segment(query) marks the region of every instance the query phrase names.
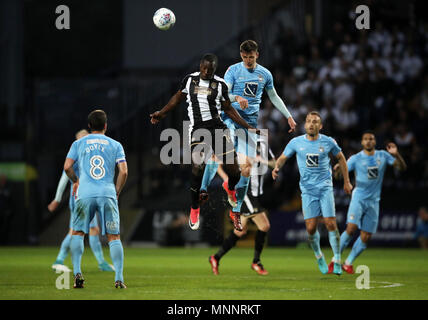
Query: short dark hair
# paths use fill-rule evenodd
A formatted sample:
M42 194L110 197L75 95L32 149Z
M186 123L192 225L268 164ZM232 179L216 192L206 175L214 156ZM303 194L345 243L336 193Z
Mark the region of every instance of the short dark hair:
M242 42L240 46L240 51L248 53L254 51L258 51L258 44L253 40L247 40L243 42Z
M366 130L362 133L361 138L366 134L370 134L374 136L375 138L375 132L372 130Z
M217 67L218 63L218 57L214 54L210 53L206 53L208 54L205 54L202 58L200 62L203 63L205 61L215 64Z
M319 117L320 118L320 122L322 122L322 118L319 112L315 111L311 111L305 116L308 117L310 115L314 115Z
M88 116L88 124L91 130L96 131L102 131L105 127L106 122L107 124L107 117L106 113L102 110L98 109L91 112Z

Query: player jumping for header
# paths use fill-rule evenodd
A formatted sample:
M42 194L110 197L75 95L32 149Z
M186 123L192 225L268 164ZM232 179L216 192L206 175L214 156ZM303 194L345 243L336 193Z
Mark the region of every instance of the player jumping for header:
M245 120L253 127L257 127L257 122L262 95L265 89L273 105L287 118L290 128L289 132L295 131L296 123L282 100L278 95L275 89L271 72L266 68L256 62L259 56L258 45L254 40L246 40L240 46L240 54L242 61L230 66L225 73L224 79L230 91L229 96L233 106L242 117ZM229 129L238 154L241 172L241 176L236 188L235 186L237 202L231 202L232 208L231 215L239 215L244 198L247 193L249 184L251 171L256 155L257 138L253 132L249 132L241 125L235 121L227 114L223 113L222 118ZM207 191L208 187L211 182L210 177L213 177L217 171L218 163L211 159L205 169L201 191L201 198L206 200L208 196ZM227 182L223 182L223 187L228 193L230 186ZM243 134L237 133L237 130L244 131Z

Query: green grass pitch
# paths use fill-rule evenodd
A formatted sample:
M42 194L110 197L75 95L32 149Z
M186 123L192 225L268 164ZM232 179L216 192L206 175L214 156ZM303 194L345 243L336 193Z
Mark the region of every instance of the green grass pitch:
M311 249L266 248L262 255L262 260L270 275L260 276L250 269L253 251L249 248L234 248L221 260L219 276L213 276L207 258L218 248L125 248L125 262L124 275L128 290L114 289L114 273L98 271L97 264L89 247L85 247L85 251L82 261L82 270L86 281L84 289L72 289L72 276L70 275L71 290L58 290L55 285L58 275L50 268L59 250L55 247L44 248L34 247L0 247L0 273L2 277L0 284L0 299L51 299L69 300L74 299L133 299L156 300L231 300L236 299L242 300L333 299L364 299L373 300L396 299L428 299L428 252L415 249L384 249L368 248L357 260L355 266L368 265L370 272L370 289L356 289L356 280L360 274L338 276L334 275L322 275L319 271ZM328 260L331 256L330 248L323 248ZM105 247L104 255L110 262L109 251ZM64 263L71 268L71 260L69 256ZM349 249L344 252L344 258L349 253Z

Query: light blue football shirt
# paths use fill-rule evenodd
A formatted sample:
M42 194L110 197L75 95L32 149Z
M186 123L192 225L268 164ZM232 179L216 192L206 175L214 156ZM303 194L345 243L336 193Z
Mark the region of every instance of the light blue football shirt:
M300 188L303 193L315 193L323 187L328 186L333 186L332 177L332 173L329 155L330 151L335 157L341 150L341 149L333 138L320 134L317 140L313 141L309 140L305 134L294 138L287 144L283 153L288 158L296 154L298 169L299 167L300 179Z
M102 134L90 134L78 140L74 141L66 157L78 162L79 172L79 186L77 198L80 199L98 197L117 198L114 181L116 164L126 161L124 150L121 144L115 140Z
M249 115L254 114L258 114L260 107L261 100L264 89L268 90L274 87L273 78L271 72L266 68L258 64L257 64L255 69L250 70L245 67L243 62L239 62L229 67L224 75L224 79L228 86L232 88L230 91L233 95L237 95L247 99L249 104L248 109L242 110L238 102L233 102L232 106L239 111L240 114L245 114Z
M356 186L351 197L361 200L380 200L382 184L387 165L393 165L395 159L389 152L382 150L375 150L374 155L367 155L362 151L350 157L347 162L349 172L354 171L356 183Z

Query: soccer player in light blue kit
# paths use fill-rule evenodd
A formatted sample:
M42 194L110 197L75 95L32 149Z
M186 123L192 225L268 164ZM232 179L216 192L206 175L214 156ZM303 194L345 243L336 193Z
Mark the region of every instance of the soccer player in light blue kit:
M256 62L259 56L257 43L252 40L246 40L240 46L240 54L243 61L230 66L225 73L224 79L229 89L229 97L233 106L244 120L253 127L257 127L257 121L262 95L265 89L274 106L287 118L290 128L289 132L295 131L296 123L282 100L278 95L275 89L271 72ZM256 155L257 135L243 128L223 113L222 116L224 122L230 130L230 135L236 139L238 159L241 171L241 177L236 187L236 203L232 198L227 181L223 182L223 187L228 194L230 203L232 206L232 216L239 218L242 203L246 194L247 194L251 170ZM201 199L207 198L206 190L217 171L218 163L211 161L206 166L201 188ZM238 129L245 135L236 134Z
M67 266L64 265L64 261L68 254L72 233L73 214L75 207L75 200L72 194L72 187L70 187L69 207L70 211L69 232L64 239L61 244L60 250L55 261L52 266L53 270L70 271ZM96 216L95 215L90 224L89 243L92 251L97 261L101 271L114 271L114 268L105 261L100 240L99 239L99 229ZM55 198L48 206L49 212L54 212L58 207L60 203L67 184L71 182L64 171L59 182L56 193ZM77 140L89 134L85 128L76 133L76 140ZM77 176L79 176L78 166L77 162L72 166Z
M84 235L89 232L89 225L97 211L99 215L101 228L103 235L107 234L111 257L115 270L115 288L126 288L123 277L123 248L120 238L120 219L117 199L126 181L128 173L127 164L123 147L120 143L105 135L107 128L107 116L103 110L95 110L88 115L88 125L92 132L87 136L75 141L68 152L64 166L64 170L73 182L73 194L76 198L76 207L72 227L73 231L70 245L72 256L74 279L74 288L83 288L84 281L81 270L81 260L84 249ZM73 166L76 161L78 163L80 176L76 176ZM115 186L114 180L116 165L118 169L118 175Z
M383 179L387 167L392 165L401 171L406 169L406 164L394 143L388 143L387 150L375 150L376 142L375 136L371 131L363 133L361 142L363 150L349 158L347 162L349 172L354 171L355 175L356 184L348 210L347 217L347 229L341 234L340 249L341 254L348 245L357 229L360 229L360 235L354 244L350 253L342 267L344 271L350 274L354 273L352 264L359 255L365 250L372 235L377 229L379 217L379 204ZM335 165L335 175L337 178L340 174ZM329 272L333 269L332 263L329 264Z
M332 173L329 156L330 152L337 160L344 179L344 189L347 194L351 194L352 186L350 182L346 160L340 148L333 138L318 133L322 128L321 118L318 112L313 111L308 113L305 123L305 128L306 134L292 139L287 145L283 153L277 160L272 176L275 181L280 169L291 156L296 155L300 176L300 185L302 201L302 209L309 238L309 242L315 254L320 271L324 274L328 273L328 268L323 254L320 248L320 236L317 229L318 219L322 214L328 232L330 244L334 254L334 267L333 272L339 276L342 272L341 263L340 242L340 238L336 222L333 190Z

